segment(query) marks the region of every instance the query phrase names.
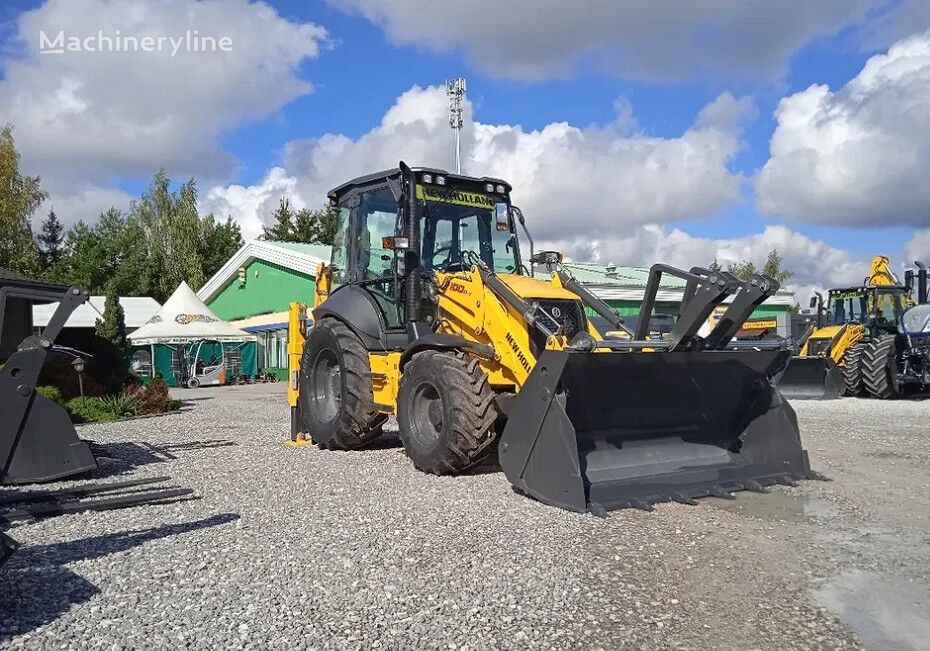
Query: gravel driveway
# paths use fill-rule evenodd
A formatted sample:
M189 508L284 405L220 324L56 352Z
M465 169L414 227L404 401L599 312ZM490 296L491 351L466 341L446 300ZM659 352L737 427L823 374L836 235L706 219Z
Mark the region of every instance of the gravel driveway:
M116 478L170 475L174 483L195 488L202 500L62 517L12 530L23 546L0 573L0 645L15 649L268 648L693 648L930 648L930 596L930 402L850 400L795 404L814 467L834 479L726 500L702 500L700 506L661 504L655 512L618 511L603 519L560 511L515 494L502 474L491 469L464 477L438 478L414 471L392 433L374 450L353 453L287 448L288 414L279 384L186 391L184 412L160 418L81 427L113 459L100 474Z

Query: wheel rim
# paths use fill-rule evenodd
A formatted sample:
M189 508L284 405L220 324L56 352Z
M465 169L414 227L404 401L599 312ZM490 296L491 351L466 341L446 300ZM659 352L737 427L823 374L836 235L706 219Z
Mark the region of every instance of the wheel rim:
M341 404L341 368L338 360L332 350L324 349L319 352L313 363L311 399L314 411L325 421L332 420L337 414Z
M434 443L439 437L442 431L443 421L443 402L440 394L434 385L428 382L423 382L414 389L412 400L412 410L411 427L414 437L424 444L428 445Z

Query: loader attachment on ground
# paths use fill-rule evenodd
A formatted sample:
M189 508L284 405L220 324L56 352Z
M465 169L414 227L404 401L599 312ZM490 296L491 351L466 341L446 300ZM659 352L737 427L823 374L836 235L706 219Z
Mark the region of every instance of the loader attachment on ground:
M819 476L811 472L806 452L802 449L795 412L775 388L771 378L786 364L790 349L732 349L694 351L618 352L544 351L524 386L511 405L499 448L500 466L516 489L541 501L572 510L597 512L627 507L650 508L649 504L666 501L691 502L697 497L728 494L737 490L763 490L763 486Z
M785 397L795 399L839 399L844 391L844 380L840 369L832 359L825 357L809 357L793 356L783 374L777 380L778 388Z
M0 301L0 317L3 312L3 304L8 296L34 300L59 301L58 306L43 334L27 337L9 358L0 372L0 484L22 484L56 480L76 475L97 468L97 463L87 444L79 439L65 408L35 392L43 365L55 339L72 312L88 298L88 292L75 288L62 292L4 288Z

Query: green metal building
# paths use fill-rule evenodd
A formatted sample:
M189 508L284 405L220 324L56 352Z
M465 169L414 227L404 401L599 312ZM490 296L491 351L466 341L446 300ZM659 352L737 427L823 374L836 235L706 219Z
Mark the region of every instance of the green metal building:
M258 367L275 373L282 379L286 378L287 357L286 353L288 306L293 301L312 303L315 287L315 276L318 264L330 261L330 246L253 240L247 243L200 289L198 295L217 316L228 321L234 326L258 337ZM623 316L638 315L648 276L649 268L570 262L564 266L579 280ZM656 312L675 315L681 301L685 283L677 278L665 277L657 297ZM796 304L793 293L781 290L754 313L753 318L771 317L788 311Z

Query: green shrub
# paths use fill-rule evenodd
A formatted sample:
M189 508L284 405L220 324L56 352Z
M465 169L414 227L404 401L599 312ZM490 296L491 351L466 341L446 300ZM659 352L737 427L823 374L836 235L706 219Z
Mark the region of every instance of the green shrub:
M53 386L43 385L36 387L36 392L55 403L63 405L64 401L60 390Z
M121 418L136 416L138 412L138 399L136 395L128 390L122 393L103 397L101 401L105 409Z
M104 400L98 397L80 397L69 400L65 405L67 410L71 416L72 421L78 423L82 423L104 421L112 421L118 418L116 414L108 410Z
M175 411L179 410L182 405L182 400L178 399L170 399L167 407L168 411Z

